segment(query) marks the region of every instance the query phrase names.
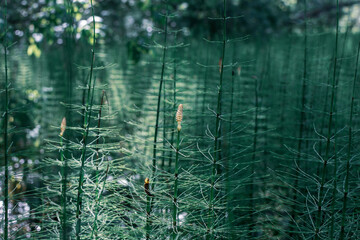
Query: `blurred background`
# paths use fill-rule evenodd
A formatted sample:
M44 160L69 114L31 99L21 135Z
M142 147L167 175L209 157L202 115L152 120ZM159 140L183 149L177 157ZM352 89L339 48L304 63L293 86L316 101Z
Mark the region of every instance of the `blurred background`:
M29 1L24 0L15 2L10 1L8 5L9 37L12 41L20 41L30 45L35 43L37 47L62 45L65 37L64 32L67 27L66 0L51 0ZM157 15L162 10L157 1L144 0L134 1L130 0L108 1L94 1L98 32L102 41L109 42L115 41L119 42L138 41L155 33L152 28L157 27L162 18ZM260 0L255 1L247 0L233 0L228 2L228 16L242 16L241 24L229 27L229 32L243 35L250 34L251 36L262 37L269 35L301 31L301 25L304 19L304 2L299 0L278 0L274 1ZM210 16L214 17L219 16L222 3L214 0L186 1L174 0L169 3L177 19L171 23L171 27L184 28L187 36L201 38L205 36L216 38L220 29L216 22L208 20ZM331 0L308 1L308 9L307 16L313 26L317 26L319 31L333 29L336 19L336 2ZM74 23L76 39L84 38L89 41L89 33L91 20L90 15L89 2L84 0L72 0L75 23ZM341 26L345 27L347 23L354 32L359 30L359 6L358 1L345 0L340 2L341 14ZM4 24L2 19L0 24Z

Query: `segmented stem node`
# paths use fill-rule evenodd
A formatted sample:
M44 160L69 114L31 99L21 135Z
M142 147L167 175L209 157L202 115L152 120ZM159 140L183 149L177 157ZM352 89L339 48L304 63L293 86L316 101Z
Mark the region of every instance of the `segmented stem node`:
M144 182L144 188L145 192L148 196L152 197L155 195L151 194L150 189L150 181L148 177L147 177Z

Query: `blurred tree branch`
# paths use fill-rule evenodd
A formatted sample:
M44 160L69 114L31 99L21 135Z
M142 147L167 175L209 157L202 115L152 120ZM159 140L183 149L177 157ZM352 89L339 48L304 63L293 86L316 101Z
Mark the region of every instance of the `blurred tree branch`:
M336 4L331 4L327 3L322 6L322 7L309 11L307 15L307 18L315 18L324 13L326 13L332 11L336 9ZM340 8L349 7L358 4L360 4L360 2L359 0L356 0L352 1L338 3ZM291 21L292 20L295 21L299 20L303 20L305 17L305 16L304 12L301 12L292 17Z

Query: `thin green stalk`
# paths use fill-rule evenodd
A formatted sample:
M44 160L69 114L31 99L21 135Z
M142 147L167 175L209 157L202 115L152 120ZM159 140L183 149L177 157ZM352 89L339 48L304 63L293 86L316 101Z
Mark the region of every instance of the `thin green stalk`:
M157 105L156 121L155 126L155 130L153 144L153 149L152 170L152 178L153 180L155 174L156 168L157 143L158 130L159 124L160 108L162 91L162 87L164 78L165 68L165 62L167 50L167 46L168 24L168 3L169 2L165 1L166 6L166 10L164 28L164 42L162 60L162 64L160 80L159 87ZM153 203L152 199L148 196L147 199L147 216L145 228L146 230L146 239L150 239L151 222L150 215ZM154 189L154 183L152 183L152 189Z
M328 105L329 95L329 88L327 87L326 90L325 97L325 101L324 105L323 112L326 113ZM323 136L323 131L325 124L325 114L323 114L321 122L320 131L321 129L321 133ZM319 156L322 156L322 141L320 141L319 146ZM316 175L320 175L320 171L321 163L317 164L317 168ZM330 85L331 74L328 74L326 86ZM331 65L328 67L331 68Z
M213 160L212 167L211 180L210 193L209 202L210 222L208 227L210 228L210 236L213 237L212 233L214 221L214 186L216 178L217 173L218 157L219 150L221 150L221 145L219 145L219 141L221 129L220 125L221 123L221 115L222 93L223 82L224 62L225 58L226 40L227 39L226 32L226 0L223 0L223 38L221 62L220 71L220 76L218 88L217 106L216 115L214 142Z
M166 112L166 82L164 82L163 85L163 95L164 93L163 102L163 149L165 149L166 145ZM165 161L165 151L163 151L162 156L161 169L163 169L164 171Z
M108 175L110 164L108 160L106 171L105 169L105 175L103 184L100 191L98 191L97 198L96 197L95 215L90 239L92 239L95 234L95 239L98 239L98 229L97 225L98 217L100 210L99 212L100 203L102 199L103 193L105 189L107 177Z
M9 193L8 189L9 183L9 172L8 139L8 132L9 98L9 91L8 72L7 53L8 49L7 42L7 33L8 29L7 24L7 0L5 0L4 13L4 40L3 44L4 50L5 74L5 93L4 106L5 110L4 115L4 120L3 124L4 128L4 153L5 167L4 190L4 206L5 214L4 212L5 217L4 228L4 239L7 240L9 233L8 234L9 226Z
M339 28L339 0L336 0L337 4L337 18L336 33L336 37L334 55L333 77L332 82L332 89L330 105L330 111L328 127L327 140L325 154L325 156L322 169L320 186L318 203L317 204L317 212L315 230L315 240L317 240L321 237L319 235L322 219L322 211L323 211L322 207L324 191L324 187L326 179L326 174L328 161L330 160L329 156L331 140L331 136L332 132L334 103L336 86L336 81L337 59L338 46Z
M253 213L255 212L254 209L254 201L253 197L254 189L255 182L254 184L255 164L257 147L257 143L258 123L259 102L258 81L256 77L255 80L255 102L254 129L253 146L252 157L250 174L251 178L249 196L250 203L249 204L249 219L250 217L249 230L248 237L251 238L253 234L254 224L255 223Z
M73 64L74 60L74 46L73 48L74 42L74 9L72 4L73 0L66 0L65 3L65 7L67 11L66 17L68 25L66 29L65 45L66 47L66 55L65 59L66 59L67 82L67 91L66 102L67 100L69 106L72 106L73 96L74 74ZM71 110L71 107L67 107L66 110L66 118L69 125L72 125L73 113ZM73 136L68 136L69 140ZM74 134L71 131L70 134Z
M290 74L290 69L289 71L290 66L292 49L293 43L293 38L294 37L290 36L287 52L285 60L286 60L283 67L284 71L284 73L282 77L283 81L281 83L281 97L282 95L281 101L282 103L280 117L281 126L280 127L280 132L283 134L281 135L285 136L285 118L286 106L287 100L286 102L287 92L287 79L289 78ZM284 144L284 137L281 137L280 140L280 144L278 145L283 146Z
M63 118L61 125L60 136L60 160L62 164L61 170L62 184L61 204L62 208L61 229L61 239L66 240L67 238L67 210L66 206L67 200L67 169L68 167L66 159L64 155L66 144L64 147L63 141L63 137L66 127L66 118Z
M179 168L178 164L179 152L180 134L180 131L177 131L177 143L176 148L175 165L175 169L174 176L175 180L174 187L173 206L173 232L172 239L176 239L177 233L177 229L176 231L177 225L177 206L178 188L178 172Z
M174 54L173 71L173 78L174 76L173 83L173 112L177 111L176 110L176 90L177 72L177 51L175 47ZM173 146L174 140L175 130L176 124L175 126L175 121L174 119L173 126L173 130L171 134L171 146ZM169 170L171 169L172 161L172 152L171 150L170 154L168 166ZM175 40L176 42L177 35L175 32Z
M340 236L339 240L343 240L345 236L345 222L347 206L349 187L350 164L351 155L352 137L353 113L355 94L356 81L358 77L357 75L358 71L359 58L360 48L360 42L359 44L357 54L357 58L356 62L355 71L352 90L351 101L351 106L349 119L349 123L348 144L347 154L346 167L346 171L344 188L343 199L342 216L341 225Z
M147 194L146 201L146 223L145 227L146 233L146 238L147 240L150 239L151 223L150 217L151 209L151 197L148 195Z
M336 201L337 183L337 165L338 161L337 154L337 138L335 135L334 152L335 150L334 157L334 169L333 173L334 179L333 184L332 199L331 203L330 228L330 239L332 240L334 239L334 235L335 215L335 205Z
M335 134L334 145L334 165L333 174L334 178L333 183L333 187L331 204L330 223L330 239L332 240L334 239L335 229L335 217L336 213L335 206L336 200L337 186L338 180L337 171L338 166L337 145L337 137ZM349 29L349 25L346 26L348 26L345 34L344 41L342 46L342 50L341 59L344 59L346 42ZM337 81L336 85L338 85L339 78L341 71L342 66L342 61L339 63L337 75L336 77ZM336 94L334 108L335 110L333 111L337 112L337 106L336 108L337 99L338 99ZM335 126L335 132L337 132L337 126ZM336 117L335 121L337 121L338 115L336 115Z
M156 163L157 143L158 130L159 122L160 108L162 87L164 78L165 67L165 63L167 48L167 44L168 26L167 28L168 22L168 4L166 0L166 13L165 17L164 36L164 44L163 49L162 64L160 80L158 96L157 107L156 120L154 138L153 151L152 174L154 175L156 168Z
M90 72L89 76L88 89L87 99L85 109L85 113L83 131L82 145L81 164L79 176L78 187L77 199L76 204L76 240L80 240L81 224L81 218L82 196L83 190L82 188L84 180L84 168L86 156L87 144L89 130L91 117L92 103L94 92L95 87L96 79L94 79L94 83L92 85L93 67L94 69L95 51L96 38L95 31L95 21L93 4L92 0L90 0L91 7L93 19L93 42L91 62ZM92 94L90 93L92 88ZM91 94L92 96L90 100Z
M226 210L228 215L227 222L228 228L230 231L232 224L233 217L232 210L230 204L231 199L230 192L230 164L229 160L233 159L232 158L232 147L233 135L232 131L233 113L234 95L235 77L236 79L235 72L235 65L232 70L231 86L231 90L230 111L229 130L228 149L228 157L224 159L226 159L225 166L225 176L226 186L225 190L226 202ZM235 60L237 45L236 47L236 43L233 50L233 64ZM241 71L240 69L240 73L241 75ZM229 236L231 236L230 234L229 232ZM241 77L240 75L239 78Z
M207 93L208 74L208 68L206 67L205 70L204 75L203 88L202 101L201 122L201 126L204 126L204 120L205 118L203 117L205 112L206 97ZM206 65L207 67L209 64L209 53L210 51L208 46L206 49Z
M302 152L303 134L305 126L306 119L305 108L306 104L307 86L306 82L307 80L307 37L308 39L307 32L307 0L304 0L305 8L305 12L304 33L305 31L304 38L304 50L303 69L302 92L301 110L300 119L300 123L298 139L297 153L295 165L295 180L294 187L295 191L293 194L293 201L291 217L293 219L296 221L297 217L297 209L298 203L297 205L298 192L297 190L299 186L299 174L301 166L300 158ZM290 236L293 236L294 226L292 225L290 229Z
M67 76L67 91L66 100L69 106L73 105L72 104L73 78L73 50L72 46L73 42L73 11L72 0L66 0L64 3L66 11L66 20L69 26L66 28L65 47L66 70ZM62 171L62 217L61 236L63 240L67 240L69 237L69 232L67 218L67 199L68 165L65 154L70 154L66 151L68 143L63 146L63 136L61 136L61 161L63 162ZM66 108L65 119L71 126L72 122L72 115L71 106ZM68 139L71 139L71 135L67 134Z
M175 178L174 186L173 205L173 228L172 239L176 239L177 235L177 213L178 209L177 205L178 189L178 182L179 162L179 155L180 135L181 129L182 111L182 103L181 105L180 103L178 112L176 116L176 120L178 121L177 135L176 154L175 159L175 163L174 180Z
M105 184L107 177L109 167L109 163L108 163L106 172L105 173L105 179L102 187L99 191L99 164L96 164L96 169L95 173L96 181L96 193L97 199L96 197L95 215L94 220L92 228L91 237L90 237L92 240L94 233L97 240L97 236L98 238L97 231L98 231L97 224L98 215L99 211L98 210L101 198L102 193L105 187ZM99 151L100 132L102 112L102 108L104 104L105 92L104 90L102 93L98 115L97 133L96 140L96 146L97 146L95 150L96 152L96 158L95 163L99 163L100 162Z

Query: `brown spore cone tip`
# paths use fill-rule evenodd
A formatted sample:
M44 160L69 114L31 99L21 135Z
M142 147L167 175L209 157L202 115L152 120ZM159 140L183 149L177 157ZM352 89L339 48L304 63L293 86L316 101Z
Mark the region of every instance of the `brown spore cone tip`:
M60 128L60 136L62 137L66 129L66 119L65 116L62 120Z
M178 107L178 109L176 115L176 120L178 124L177 126L177 130L180 131L181 129L181 124L183 117L183 104L180 104Z

